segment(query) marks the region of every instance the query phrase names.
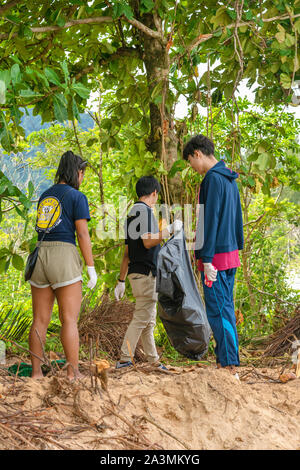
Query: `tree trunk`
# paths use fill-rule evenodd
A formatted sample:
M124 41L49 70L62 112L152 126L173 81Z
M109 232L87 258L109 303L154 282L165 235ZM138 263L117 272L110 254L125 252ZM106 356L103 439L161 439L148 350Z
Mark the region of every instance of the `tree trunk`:
M178 139L175 132L174 121L174 117L166 105L169 89L169 72L170 68L169 53L163 41L150 37L145 34L141 33L144 56L144 62L146 71L150 102L149 101L151 129L147 144L149 151L155 154L157 158L162 160L165 168L168 172L178 157ZM180 201L181 179L178 177L168 181L168 188L170 196L170 202L173 203ZM162 31L162 20L158 15L154 17L154 14L147 14L142 17L143 23L151 29ZM155 87L161 97L161 103L155 103L152 97Z

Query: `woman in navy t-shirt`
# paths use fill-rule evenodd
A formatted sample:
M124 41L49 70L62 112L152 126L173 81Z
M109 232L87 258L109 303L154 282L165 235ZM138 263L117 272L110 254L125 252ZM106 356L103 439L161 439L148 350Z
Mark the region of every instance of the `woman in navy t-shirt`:
M91 244L87 223L90 219L88 203L86 196L78 190L83 180L87 162L70 151L68 151L62 155L56 175L55 184L46 190L40 197L37 212L36 230L40 241L46 230L45 237L41 243L37 262L30 280L32 294L33 320L29 336L29 346L32 353L32 378L42 378L41 362L36 356L43 357L41 342L45 343L47 330L51 317L55 298L57 299L61 324L61 339L68 365L67 374L70 379L75 379L80 376L78 369L79 337L77 326L77 321L82 299L82 262L76 247L75 236L76 232L80 250L87 266L89 278L88 287L93 289L98 281L94 266Z

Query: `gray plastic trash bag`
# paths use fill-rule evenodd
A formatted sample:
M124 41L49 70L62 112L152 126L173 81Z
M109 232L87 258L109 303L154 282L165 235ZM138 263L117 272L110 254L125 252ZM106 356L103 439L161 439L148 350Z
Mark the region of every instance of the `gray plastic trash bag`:
M183 231L176 236L167 241L160 251L158 256L156 290L158 294L159 307L158 312L167 334L172 345L179 353L191 359L198 360L207 352L211 331L207 318L204 306L198 290L192 269L189 254L186 248L186 244Z

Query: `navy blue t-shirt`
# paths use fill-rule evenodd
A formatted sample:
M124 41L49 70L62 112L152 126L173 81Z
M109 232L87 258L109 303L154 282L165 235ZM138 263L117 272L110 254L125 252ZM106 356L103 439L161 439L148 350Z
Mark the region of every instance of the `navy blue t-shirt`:
M68 185L64 184L54 184L43 193L39 199L37 211L37 218L35 230L38 232L38 239L40 241L46 229L47 231L43 241L54 241L67 242L76 245L75 236L75 221L81 219L90 220L90 216L87 198L84 194ZM52 220L48 229L47 228L52 216Z

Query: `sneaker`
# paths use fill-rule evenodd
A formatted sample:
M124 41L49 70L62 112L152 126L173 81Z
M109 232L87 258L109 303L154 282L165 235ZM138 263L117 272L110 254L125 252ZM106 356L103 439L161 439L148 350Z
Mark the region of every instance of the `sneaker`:
M157 368L161 370L168 371L168 370L163 364L159 364Z
M115 366L116 369L128 367L133 366L133 363L130 361L126 362L122 362L118 361L116 364L116 368Z

